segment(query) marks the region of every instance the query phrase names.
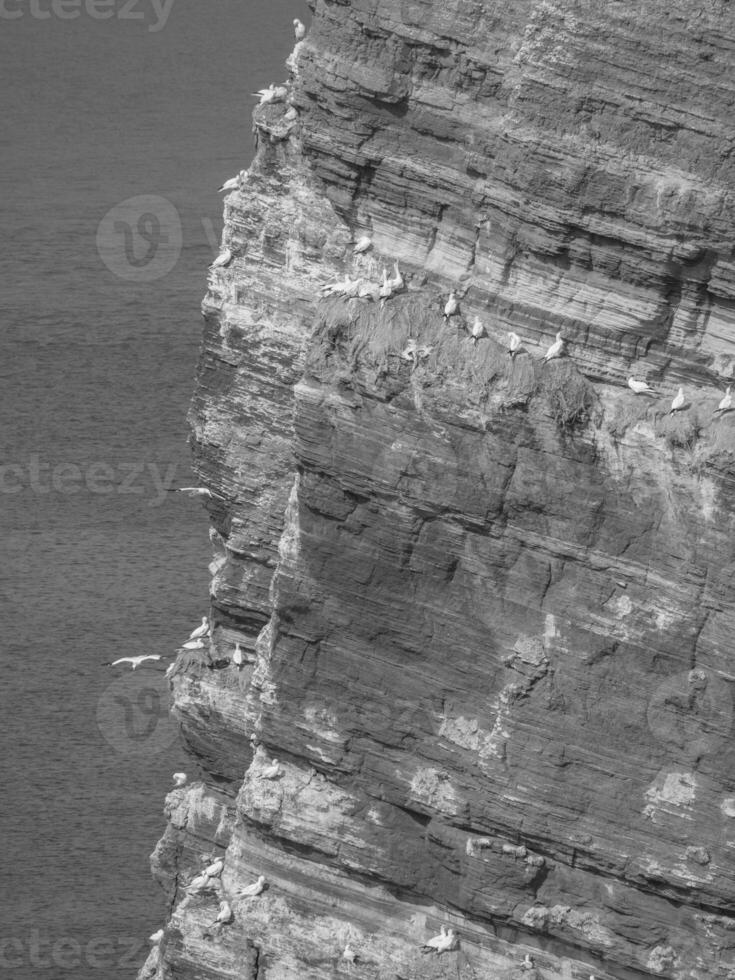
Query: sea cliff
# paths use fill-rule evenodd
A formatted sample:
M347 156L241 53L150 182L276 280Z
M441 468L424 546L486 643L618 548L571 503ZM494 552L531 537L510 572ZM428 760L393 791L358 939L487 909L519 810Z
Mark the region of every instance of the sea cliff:
M211 272L204 304L204 337L190 419L199 482L212 489L212 638L208 649L180 655L170 681L182 735L202 775L166 799L167 827L152 862L171 906L165 932L140 977L287 980L346 976L370 978L724 978L735 976L735 754L732 746L735 532L735 413L715 411L735 369L734 167L735 13L727 0L514 0L315 0L311 28L288 61L286 98L256 108L257 158L225 202L223 242L233 261ZM378 284L397 264L406 286L383 301L323 289L348 277ZM203 890L190 888L204 858L224 857L224 871ZM441 957L419 949L443 925L459 938ZM232 898L233 922L212 927L223 894ZM256 897L234 897L263 874L268 887ZM628 377L649 381L654 394L634 395ZM564 341L562 357L543 359L558 332ZM449 289L459 297L459 314L443 316ZM280 762L278 779L259 777L273 756ZM514 357L507 352L509 330L522 338ZM246 654L241 669L231 659L236 642ZM365 235L372 246L356 255L353 244ZM680 387L685 407L669 412ZM477 316L486 334L469 335Z

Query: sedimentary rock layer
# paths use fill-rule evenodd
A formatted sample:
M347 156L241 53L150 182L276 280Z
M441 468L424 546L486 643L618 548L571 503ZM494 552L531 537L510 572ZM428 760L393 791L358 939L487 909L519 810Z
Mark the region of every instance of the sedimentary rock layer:
M729 977L735 970L735 769L732 746L733 532L735 417L714 411L734 370L733 180L729 126L734 94L735 18L728 3L435 0L318 1L309 33L291 57L287 99L255 109L258 155L241 187L226 198L224 239L235 259L209 275L203 347L191 417L197 473L214 490L211 649L178 661L171 681L182 732L205 777L168 797L169 824L153 863L172 904L168 928L140 975L163 978L482 977ZM397 261L407 287L384 302L319 293L342 276L376 281ZM419 949L442 924L457 931L458 942L439 958ZM214 854L225 856L225 871L200 891L187 886ZM212 928L222 894L232 898L234 921ZM649 380L655 394L635 396L625 383L629 376ZM256 897L234 897L262 873L269 886ZM542 354L560 331L564 356L545 362ZM459 296L459 314L442 316L449 288ZM274 755L281 764L277 780L259 776ZM509 357L507 331L521 335L521 350ZM373 247L355 256L352 244L367 233ZM242 669L231 662L236 641L247 654ZM476 316L486 330L476 343L469 333ZM680 386L685 407L668 412Z

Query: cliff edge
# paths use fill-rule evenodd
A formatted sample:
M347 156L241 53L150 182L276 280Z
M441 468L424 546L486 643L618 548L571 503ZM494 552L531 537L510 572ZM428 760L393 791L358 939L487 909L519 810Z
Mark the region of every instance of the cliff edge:
M213 497L212 638L208 649L180 656L171 678L176 716L204 776L166 798L168 826L152 860L170 903L170 918L140 975L161 980L302 980L322 978L682 978L735 978L735 753L731 742L735 568L735 413L716 409L735 372L734 156L735 12L728 0L514 0L314 0L311 30L290 57L286 93L256 108L257 159L225 201L224 239L233 260L210 271L202 352L190 418L196 470ZM419 948L443 926L457 938L441 956ZM404 281L386 299L379 296L384 267ZM202 882L201 863L218 857L225 868ZM560 333L562 356L544 361L544 352ZM231 919L214 924L223 896L230 901ZM636 396L626 382L631 375L654 391ZM450 289L458 297L458 313L443 315ZM266 886L256 895L239 895L263 874ZM263 778L275 756L279 774ZM521 342L510 357L509 331Z

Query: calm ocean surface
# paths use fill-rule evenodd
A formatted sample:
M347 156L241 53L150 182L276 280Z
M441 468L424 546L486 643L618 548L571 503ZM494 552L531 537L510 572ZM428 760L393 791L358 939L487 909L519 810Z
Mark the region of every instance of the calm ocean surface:
M0 285L0 582L2 680L0 977L130 980L147 953L146 937L164 921L165 897L150 877L148 857L164 827L162 803L176 768L196 775L168 718L162 669L129 671L100 664L129 654L170 654L207 610L209 545L206 514L199 502L162 493L159 488L191 481L185 417L193 386L206 272L221 231L220 183L251 162L250 91L286 77L283 62L293 45L292 18L308 14L300 0L172 0L162 24L162 2L113 0L96 8L86 0L8 0L3 9L21 17L0 17L0 79L3 95ZM93 19L89 9L114 12L108 20ZM120 208L121 202L142 196L148 199Z

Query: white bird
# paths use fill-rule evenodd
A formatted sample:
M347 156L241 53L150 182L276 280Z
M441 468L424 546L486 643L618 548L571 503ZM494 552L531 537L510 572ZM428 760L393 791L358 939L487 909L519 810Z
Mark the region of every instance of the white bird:
M731 386L728 386L725 395L719 403L717 408L713 414L720 412L728 412L732 407Z
M305 37L306 33L306 27L298 18L294 18L293 23L294 29L294 33L296 41L301 41Z
M177 772L172 775L173 779L177 788L183 787L187 781L187 774L183 772Z
M201 649L205 647L205 643L203 638L199 637L199 638L192 640L187 641L182 645L182 649L188 650L192 650Z
M220 188L218 188L218 192L226 192L232 190L239 189L241 179L239 173L237 176L226 180Z
M507 334L509 339L508 346L508 352L511 358L518 352L521 343L520 338L516 333L511 331Z
M638 380L631 376L627 380L628 387L636 394L656 394L652 388L644 381Z
M685 399L682 387L679 387L677 394L672 401L670 410L668 414L672 414L677 411L681 410L685 403Z
M270 780L276 778L281 774L280 765L277 759L273 757L271 764L263 769L258 774L259 778Z
M166 488L166 492L180 492L192 497L201 497L223 499L221 496L215 493L208 488L204 487L183 487L181 488Z
M455 932L450 928L446 933L444 942L437 947L437 954L450 950L454 946L456 939Z
M232 261L233 255L232 250L228 247L222 251L212 263L210 267L212 269L221 267L225 267Z
M244 655L239 643L236 643L232 658L234 663L237 667L239 671L242 667L244 662Z
M286 100L288 93L288 89L284 86L278 86L271 84L268 88L259 90L255 93L252 93L253 96L259 99L259 105Z
M376 302L381 298L382 294L381 288L378 284L363 280L360 280L357 292L358 298L369 298Z
M207 616L203 616L201 625L194 629L190 634L189 639L195 639L206 636L209 631L209 621Z
M161 941L164 935L164 929L160 929L149 936L149 942L157 946Z
M394 293L403 288L406 284L401 273L401 271L398 267L398 263L396 262L393 267L396 273L393 278L388 280L388 285L390 286Z
M203 870L202 874L206 875L209 878L215 878L220 876L224 867L224 861L222 857L217 858Z
M220 924L229 924L234 918L234 914L232 908L227 900L223 900L220 904L219 912L216 918L212 923L210 927Z
M119 664L130 663L133 671L142 663L149 660L153 660L157 661L161 659L161 655L141 655L143 656L126 657L120 658L113 662L105 662L103 665L115 666Z
M366 252L372 245L372 241L370 237L366 235L359 238L355 245L353 249L353 254L358 254Z
M530 955L526 953L523 961L520 967L525 970L529 970L534 968L534 963L533 959Z
M457 313L459 306L454 291L450 291L447 302L444 309L444 318L449 318Z
M446 928L442 925L440 928L440 933L427 941L422 947L422 952L429 952L437 950L446 940L447 933Z
M475 316L471 332L473 343L476 347L478 341L485 333L485 328L479 316Z
M187 887L187 892L191 893L195 893L209 887L211 883L209 876L203 872L193 878Z
M391 282L388 277L387 271L384 266L382 274L382 283L379 290L379 298L383 300L390 298L393 292L393 288Z
M262 874L254 883L242 889L237 895L238 898L254 897L262 893L266 884L266 878Z
M564 345L564 341L562 338L561 332L557 332L555 341L548 349L544 357L545 362L560 356L563 350Z
M345 947L341 958L350 963L356 963L358 958L357 954L348 943Z

